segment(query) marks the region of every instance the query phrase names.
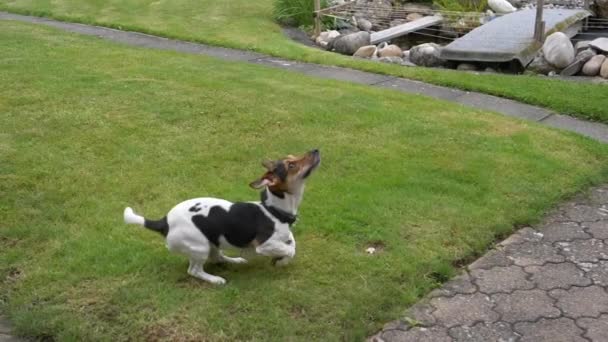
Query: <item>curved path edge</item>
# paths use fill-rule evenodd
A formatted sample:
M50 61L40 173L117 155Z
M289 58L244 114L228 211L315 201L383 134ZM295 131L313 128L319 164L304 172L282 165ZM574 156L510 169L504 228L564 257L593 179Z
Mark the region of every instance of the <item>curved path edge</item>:
M470 107L497 112L504 115L537 122L544 125L574 132L608 144L608 125L602 123L592 122L556 113L547 109L481 93L464 91L397 77L378 74L346 68L293 61L249 51L226 48L165 38L152 35L97 26L59 21L47 18L21 15L0 11L0 20L12 20L46 25L72 32L86 35L95 36L108 40L134 46L204 55L220 58L224 60L245 62L292 71L320 78L331 79L390 89L406 93L426 96L458 103Z

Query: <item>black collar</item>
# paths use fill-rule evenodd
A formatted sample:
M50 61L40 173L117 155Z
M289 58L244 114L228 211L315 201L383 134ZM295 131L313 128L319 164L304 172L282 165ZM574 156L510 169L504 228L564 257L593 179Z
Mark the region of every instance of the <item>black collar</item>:
M263 207L282 223L286 223L291 225L297 221L297 215L292 214L280 209L270 206L266 204L267 194L265 189L261 195L261 203Z

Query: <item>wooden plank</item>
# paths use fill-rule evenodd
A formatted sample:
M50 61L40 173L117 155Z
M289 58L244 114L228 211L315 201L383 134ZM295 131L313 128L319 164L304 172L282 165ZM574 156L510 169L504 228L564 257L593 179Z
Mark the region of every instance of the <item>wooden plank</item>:
M441 16L428 16L400 25L379 32L371 33L371 44L376 44L398 37L405 35L409 33L435 25L439 24L443 20Z

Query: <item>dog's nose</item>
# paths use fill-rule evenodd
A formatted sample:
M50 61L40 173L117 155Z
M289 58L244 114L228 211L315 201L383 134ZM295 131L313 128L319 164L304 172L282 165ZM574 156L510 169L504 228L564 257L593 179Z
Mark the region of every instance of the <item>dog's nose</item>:
M319 149L313 149L311 152L314 154L318 154L320 152Z

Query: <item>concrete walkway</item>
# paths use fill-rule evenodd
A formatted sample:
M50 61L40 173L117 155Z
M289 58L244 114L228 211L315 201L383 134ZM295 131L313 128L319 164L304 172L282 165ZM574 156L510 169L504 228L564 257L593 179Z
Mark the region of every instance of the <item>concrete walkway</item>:
M539 226L524 228L501 243L487 254L469 266L464 273L433 292L425 299L411 308L404 319L387 324L383 330L369 339L376 341L485 341L608 341L608 185L593 190L588 194L562 205ZM241 61L285 69L313 76L393 89L412 94L420 94L538 122L542 124L576 132L608 143L608 126L556 114L545 109L487 95L456 90L404 79L347 69L288 61L251 52L214 47L99 27L67 23L41 18L16 15L0 12L0 20L16 20L43 24L83 34L98 36L109 40L131 45L218 57L226 60ZM10 325L0 314L0 342L21 341L10 335Z
M501 243L495 248L469 266L462 274L431 293L422 301L410 308L404 319L387 324L383 330L369 340L376 342L405 341L427 342L460 341L517 341L524 342L591 341L608 342L608 186L607 184L560 206L537 227L524 228Z
M277 68L284 69L316 77L344 81L395 90L410 94L418 94L462 104L466 106L497 112L509 116L538 122L545 125L575 132L608 143L608 125L586 121L568 116L558 114L546 109L480 93L468 92L406 79L343 68L291 61L248 51L223 48L169 39L140 33L123 31L95 26L62 22L50 19L12 14L0 11L0 20L12 20L42 24L72 32L100 37L109 40L129 45L194 54L198 54L216 57L226 60L246 62Z
M21 342L25 341L12 335L12 328L10 323L5 317L0 314L0 342Z

